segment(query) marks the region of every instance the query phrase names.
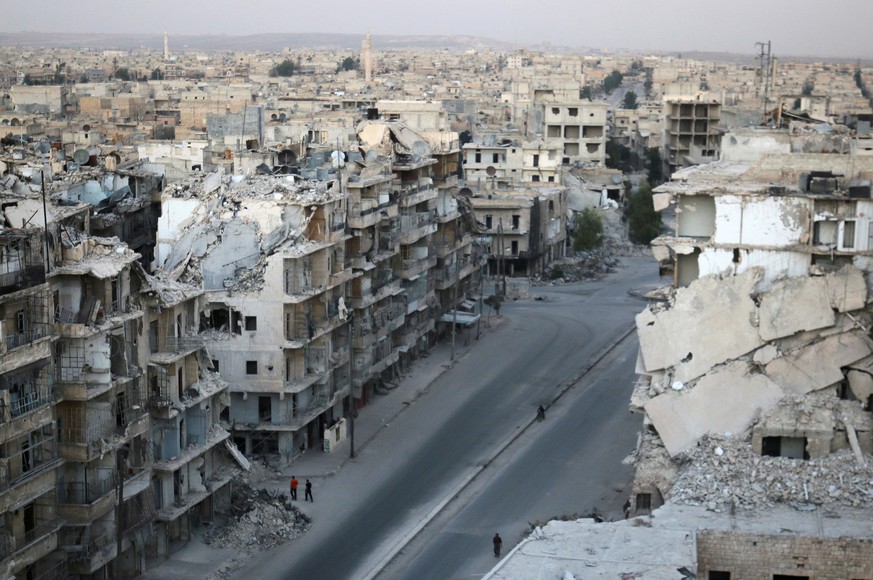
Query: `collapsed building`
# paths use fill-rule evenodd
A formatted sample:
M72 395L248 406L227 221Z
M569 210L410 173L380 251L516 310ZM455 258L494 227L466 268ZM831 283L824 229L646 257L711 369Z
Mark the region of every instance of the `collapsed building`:
M458 144L441 136L430 143L401 124L365 121L359 127L360 150L353 155L337 149L324 158L327 165L281 175L227 176L217 172L171 185L163 192L156 265L166 278L200 286L205 291L198 330L212 358L211 364L230 385L231 405L224 418L236 443L248 454L268 457L287 464L302 450L319 445L327 451L346 437L346 416L369 400L398 367L431 347L440 317L476 287L470 280L479 267L473 249L470 220L463 220L456 197Z
M798 512L816 511L836 517L872 507L873 398L870 290L873 279L873 206L870 199L873 156L865 154L859 137L837 127L796 124L789 130L749 129L725 135L720 161L675 172L671 181L655 190L655 209L675 208L673 231L653 241L652 249L664 272L673 272L673 286L651 295L658 298L636 318L640 350L631 409L644 413L644 427L634 459L636 471L629 513L647 515L663 504L696 507L727 518L758 517L790 505ZM698 577L723 578L748 572L738 553L755 540L773 545L774 535L790 536L794 552L761 558L760 568L784 574L789 556L796 560L816 533L798 523L797 532L735 524L733 539L717 549L712 539L703 555L698 531ZM852 537L840 544L839 550L854 550L852 540L870 541L871 530L846 529ZM826 577L860 577L845 569ZM851 570L870 570L869 557Z

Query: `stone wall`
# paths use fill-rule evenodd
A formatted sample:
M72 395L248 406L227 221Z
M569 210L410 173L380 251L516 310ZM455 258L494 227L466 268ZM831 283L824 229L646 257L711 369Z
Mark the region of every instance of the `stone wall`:
M825 538L806 536L774 535L759 535L714 531L699 531L697 537L698 578L707 579L712 571L730 572L731 578L751 580L770 580L775 574L811 578L817 580L873 579L873 538L862 539L850 538Z

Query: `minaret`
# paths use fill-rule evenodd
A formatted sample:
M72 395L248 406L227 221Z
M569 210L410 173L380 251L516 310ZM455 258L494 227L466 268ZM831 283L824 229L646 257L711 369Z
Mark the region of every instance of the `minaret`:
M365 82L370 83L372 80L372 43L369 31L362 43L362 47L365 76Z
M170 57L169 48L168 35L166 31L164 34L164 50L163 57L165 62L169 61Z

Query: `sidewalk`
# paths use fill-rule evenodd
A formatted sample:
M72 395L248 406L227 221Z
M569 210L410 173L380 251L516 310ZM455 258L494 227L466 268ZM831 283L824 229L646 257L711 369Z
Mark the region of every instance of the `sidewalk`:
M362 450L389 424L412 403L427 392L428 388L450 367L451 351L451 341L447 336L425 356L421 357L412 363L411 368L402 378L397 387L384 394L377 394L370 403L358 411L358 416L354 421L356 452ZM348 437L328 453L316 448L308 449L289 466L282 469L282 477L278 480L267 480L258 482L258 486L273 488L274 483L278 489L285 489L292 474L299 480L322 478L336 474L350 458L350 441ZM461 330L455 337L455 360L462 358L477 345L475 326L469 330L469 344L465 344L465 331ZM486 316L482 321L480 334L483 339L504 321L503 316L492 316L490 320Z

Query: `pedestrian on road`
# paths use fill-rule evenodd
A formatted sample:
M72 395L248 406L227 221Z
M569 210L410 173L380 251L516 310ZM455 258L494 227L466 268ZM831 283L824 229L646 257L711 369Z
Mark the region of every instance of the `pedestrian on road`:
M541 403L538 407L537 412L537 420L542 422L545 418L545 409Z
M299 484L299 482L293 474L290 483L290 494L292 500L297 500L297 491Z
M493 546L494 556L499 558L500 556L502 545L502 539L499 535L499 533L495 533L493 540Z
M307 478L305 485L305 501L312 501L314 504L314 501L312 493L312 486L311 482Z

